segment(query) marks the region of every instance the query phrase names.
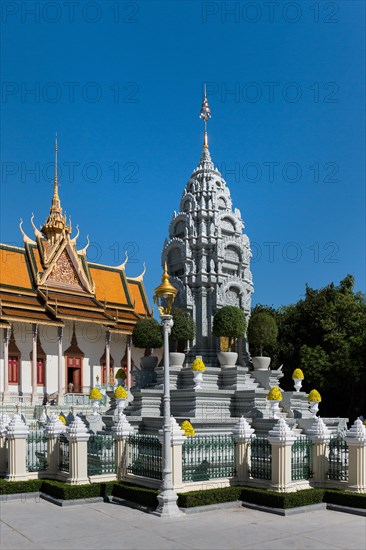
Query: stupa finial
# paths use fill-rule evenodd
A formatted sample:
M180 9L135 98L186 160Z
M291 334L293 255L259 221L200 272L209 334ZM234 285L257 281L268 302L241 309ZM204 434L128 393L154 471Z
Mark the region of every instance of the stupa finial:
M211 113L210 108L208 102L206 90L206 84L204 84L204 95L200 113L200 118L203 119L204 123L204 140L203 147L208 150L208 143L207 124L207 120L211 117Z

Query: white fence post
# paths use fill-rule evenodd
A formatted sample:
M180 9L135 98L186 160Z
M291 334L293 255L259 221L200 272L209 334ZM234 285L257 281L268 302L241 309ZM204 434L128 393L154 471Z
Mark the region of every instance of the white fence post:
M21 481L29 479L26 465L27 447L27 438L29 433L29 429L23 421L19 414L15 414L12 418L7 428L6 435L9 446L8 454L9 458L8 467L8 473L6 479L9 481Z
M89 483L88 472L88 467L87 444L90 436L84 423L79 416L75 416L74 419L66 429L66 436L69 442L70 476L66 483L77 485Z
M366 428L360 419L357 419L347 433L345 439L349 449L349 469L348 490L359 493L366 493Z
M314 422L306 433L312 441L312 461L313 481L315 485L320 486L324 485L327 480L327 472L329 463L328 458L328 446L331 434L324 422L320 417L315 417Z
M233 432L236 444L235 455L235 462L236 474L239 484L245 483L249 479L251 455L251 445L250 447L251 440L255 431L250 425L246 419L242 416L234 427Z
M51 476L51 477L56 476L59 470L59 437L61 433L65 432L66 427L61 421L56 413L52 413L46 425L45 430L45 434L47 438L47 474Z
M115 440L115 456L116 472L117 480L121 480L125 477L127 469L128 455L128 436L134 433L134 429L128 421L126 416L123 413L118 416L118 420L112 428L112 430Z
M173 489L175 490L182 487L183 483L183 471L182 448L184 443L188 436L186 436L174 417L171 417L171 441L172 463L172 473Z
M0 475L6 476L8 472L8 450L6 438L6 433L7 427L10 422L10 417L6 413L0 414Z
M295 435L283 418L280 418L272 430L269 431L268 436L268 440L272 446L272 476L271 489L280 492L286 492L288 486L291 482L291 470L292 446L296 439Z

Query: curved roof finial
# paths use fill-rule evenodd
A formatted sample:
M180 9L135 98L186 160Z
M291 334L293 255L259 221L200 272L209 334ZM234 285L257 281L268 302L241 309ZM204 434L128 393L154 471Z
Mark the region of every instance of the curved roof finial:
M25 233L22 227L23 223L23 221L21 217L20 219L19 228L21 232L23 237L23 241L29 244L37 245L36 244L36 242L29 238Z
M36 238L43 238L43 237L42 233L38 230L34 223L34 213L32 213L31 218L31 222Z
M121 269L125 270L125 268L129 258L128 255L127 248L125 251L125 258L124 262L120 265L119 264L118 268Z
M72 243L76 244L76 240L77 240L80 234L79 227L77 224L76 227L77 232L75 236L71 239L70 239ZM70 218L70 227L71 225L71 216Z
M86 252L90 244L89 234L88 236L87 234L87 243L85 247L84 248L77 251L79 254L83 254L86 255ZM74 238L74 239L75 240L77 237Z

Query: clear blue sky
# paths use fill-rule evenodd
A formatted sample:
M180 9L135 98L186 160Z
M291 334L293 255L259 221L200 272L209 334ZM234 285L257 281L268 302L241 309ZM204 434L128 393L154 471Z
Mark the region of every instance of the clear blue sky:
M30 216L34 211L36 225L41 225L48 213L52 191L51 179L54 133L58 131L62 206L80 228L79 248L83 247L88 233L92 242L89 259L110 265L122 263L126 246L131 254L126 272L132 276L141 273L144 260L147 266L145 281L151 303L153 289L161 280L160 254L173 211L178 210L182 191L200 156L203 129L199 116L203 81L208 83L208 97L212 113L209 128L210 151L214 161L228 181L235 207L240 208L253 249L254 302L281 305L295 302L304 294L305 282L316 288L341 279L349 272L355 274L357 289L364 289L365 259L365 155L364 66L365 2L356 0L331 2L232 2L115 2L77 2L2 2L1 242L20 244L19 217L23 217L25 231L31 235Z

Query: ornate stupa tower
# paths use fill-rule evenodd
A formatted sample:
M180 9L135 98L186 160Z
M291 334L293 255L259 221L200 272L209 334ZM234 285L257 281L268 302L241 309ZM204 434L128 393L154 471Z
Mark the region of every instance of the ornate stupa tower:
M213 317L217 309L225 305L234 305L243 309L247 317L250 315L251 301L253 290L252 275L250 269L251 250L248 236L243 233L244 225L239 209L233 209L229 188L218 170L212 162L208 144L207 122L211 115L205 88L200 117L204 123L204 132L203 149L199 163L191 175L181 198L179 212L175 212L169 227L169 240L165 241L162 253L162 262L167 261L171 281L179 291L174 305L178 307L185 307L191 312L196 324L196 338L191 349L192 356L201 355L211 366L216 366L216 357L219 345L218 339L212 335ZM245 346L239 350L239 362L245 364Z

